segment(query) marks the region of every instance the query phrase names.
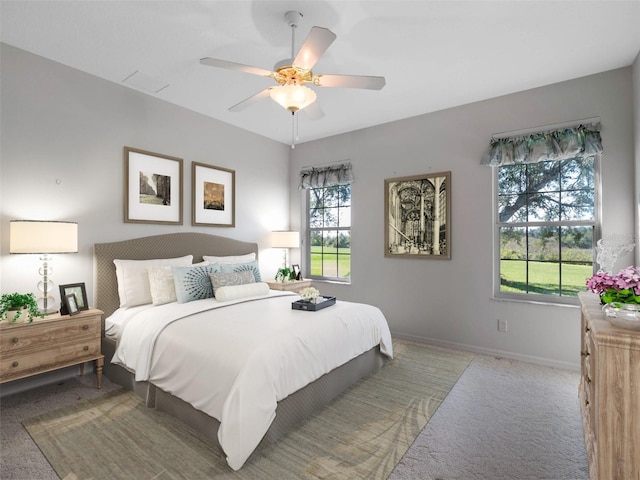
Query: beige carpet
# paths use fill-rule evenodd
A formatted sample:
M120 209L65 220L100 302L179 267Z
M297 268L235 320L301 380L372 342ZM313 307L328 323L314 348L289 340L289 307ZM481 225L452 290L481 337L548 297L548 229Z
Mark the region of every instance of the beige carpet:
M397 356L379 372L359 383L276 444L259 447L241 470L234 472L227 466L223 452L177 420L147 407L132 393L121 390L25 421L24 426L62 479L139 479L218 478L241 479L386 479L473 358L469 355L397 342L393 345Z

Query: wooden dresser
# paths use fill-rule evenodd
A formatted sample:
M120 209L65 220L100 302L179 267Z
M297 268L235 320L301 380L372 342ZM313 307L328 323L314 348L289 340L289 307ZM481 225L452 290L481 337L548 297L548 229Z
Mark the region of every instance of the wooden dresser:
M595 294L583 292L579 294L581 305L581 350L582 360L579 390L587 455L591 480L640 480L640 331L619 328L612 326L602 313L599 297Z
M95 309L89 309L72 316L55 314L49 315L42 319L36 319L31 323L11 323L6 321L0 322L0 383L14 380L74 365L80 365L80 374L84 372L84 362L95 361L97 380L97 387L101 388L104 357L101 353L101 343L102 311Z

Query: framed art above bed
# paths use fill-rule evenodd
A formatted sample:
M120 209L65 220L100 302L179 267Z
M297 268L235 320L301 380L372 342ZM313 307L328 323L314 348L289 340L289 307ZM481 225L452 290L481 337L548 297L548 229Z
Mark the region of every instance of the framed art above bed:
M193 162L192 167L192 225L197 226L235 227L235 171L229 169Z
M124 146L125 177L124 192L124 222L129 223L148 223L182 225L183 221L182 201L183 197L183 160L179 158L141 150Z

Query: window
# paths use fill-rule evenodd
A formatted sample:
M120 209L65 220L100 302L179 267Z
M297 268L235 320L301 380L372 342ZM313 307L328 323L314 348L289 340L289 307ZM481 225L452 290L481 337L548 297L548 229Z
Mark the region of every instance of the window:
M308 222L307 263L309 271L309 277L319 279L326 279L346 282L350 280L351 270L351 184L315 188L307 188Z
M597 221L595 176L597 156L589 157L501 165L496 168L497 206L496 236L499 279L497 296L503 297L534 296L538 299L560 303L575 303L578 292L585 290L585 279L593 274Z

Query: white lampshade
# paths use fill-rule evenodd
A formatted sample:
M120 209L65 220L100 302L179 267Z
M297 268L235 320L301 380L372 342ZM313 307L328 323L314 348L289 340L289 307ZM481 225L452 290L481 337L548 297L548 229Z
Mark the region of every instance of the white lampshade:
M272 234L271 244L273 248L298 248L300 243L300 237L299 232L295 231L273 231Z
M270 95L272 99L286 109L294 113L306 107L315 101L317 97L316 93L311 89L303 85L291 84L287 84L270 89Z
M49 221L16 220L10 222L10 253L15 254L43 254L66 253L78 253L78 226L76 222Z

